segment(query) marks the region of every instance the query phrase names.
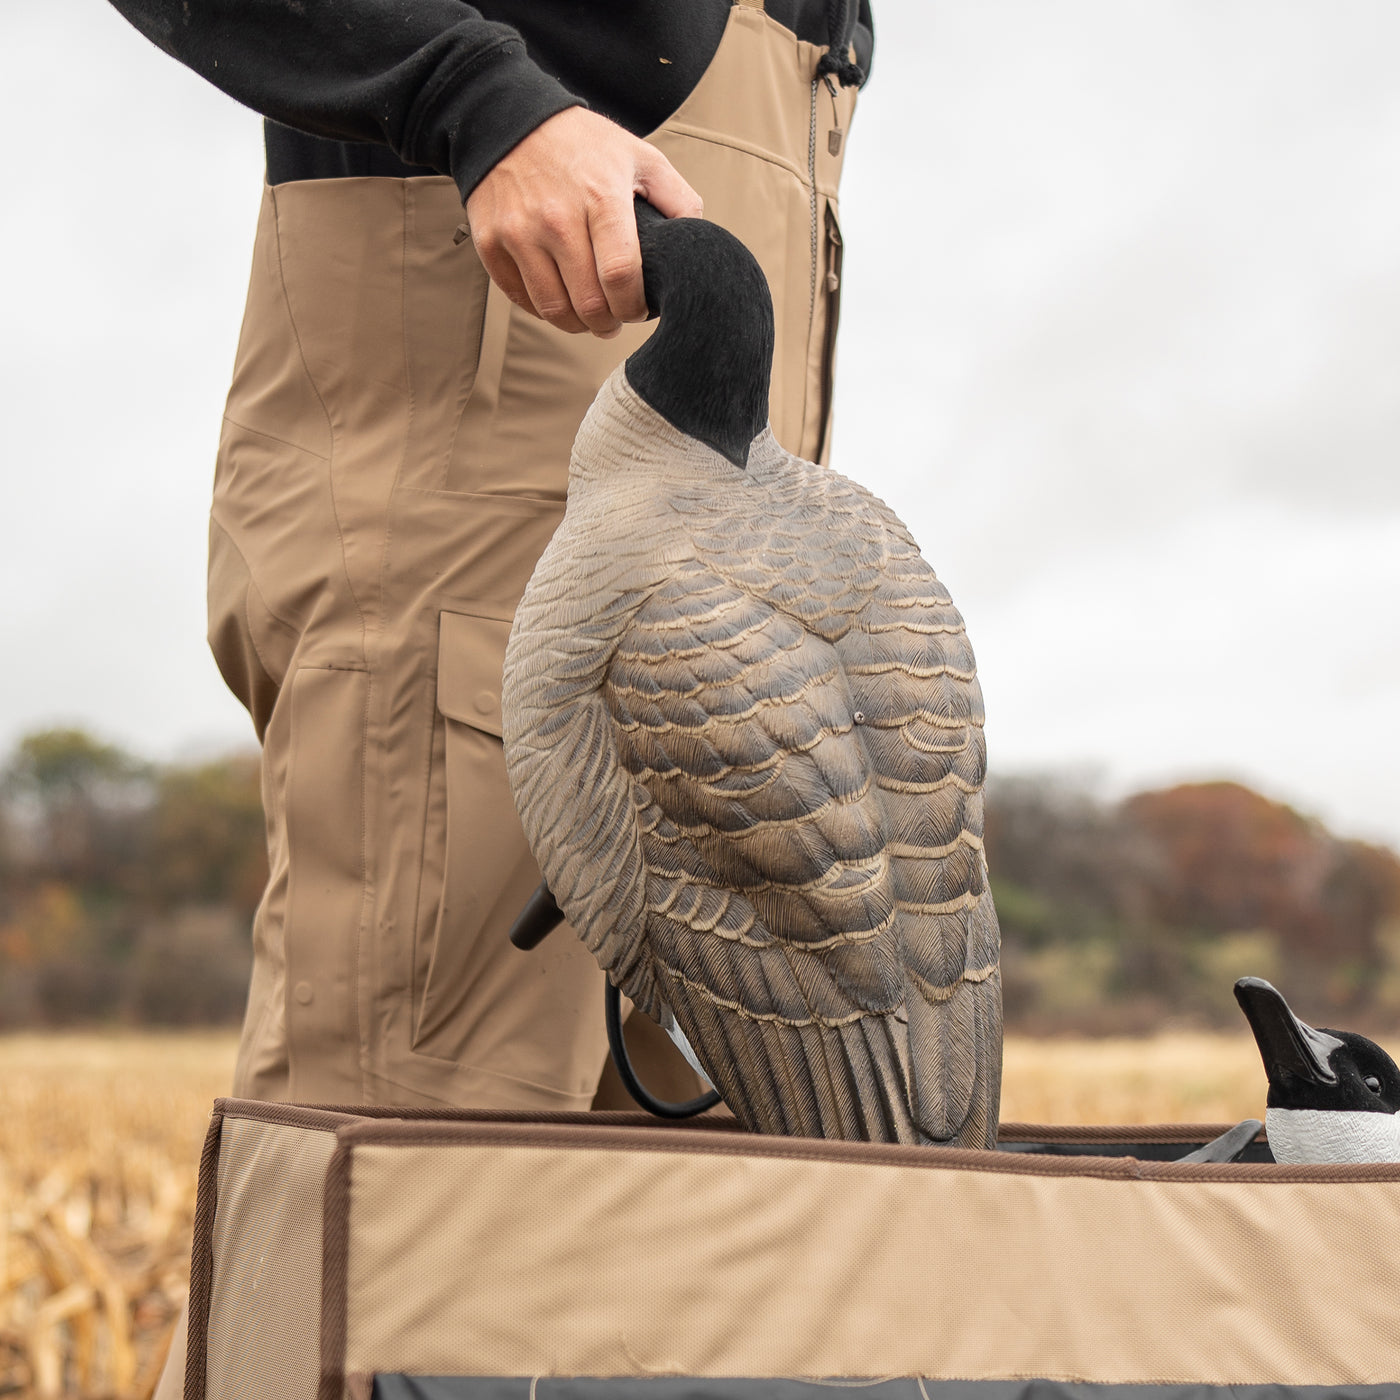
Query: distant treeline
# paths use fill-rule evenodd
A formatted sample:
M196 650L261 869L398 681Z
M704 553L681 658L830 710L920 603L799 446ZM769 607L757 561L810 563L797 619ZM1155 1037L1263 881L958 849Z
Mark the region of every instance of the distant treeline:
M1307 1021L1350 1029L1393 1029L1400 1021L1400 859L1389 849L1333 836L1320 823L1234 782L1200 783L1137 794L1118 804L1105 803L1063 781L1012 779L993 784L988 793L986 847L1002 934L1006 1023L1030 1031L1144 1032L1168 1026L1243 1027L1231 988L1241 974L1273 980Z
M1388 1030L1400 1022L1400 860L1390 850L1336 837L1313 820L1233 783L1192 784L1107 803L1063 778L994 781L987 803L987 852L1002 931L1007 1026L1033 1032L1141 1033L1169 1026L1241 1026L1230 990L1235 977L1250 972L1273 979L1313 1023ZM242 1010L250 961L250 928L267 872L257 756L245 753L197 764L152 764L77 730L49 730L25 737L0 766L0 1029L103 1023L182 1025L237 1022Z
M257 754L244 754L192 765L153 765L78 730L49 730L24 737L0 770L0 1029L107 1022L172 1025L236 1022L241 1017L251 962L251 922L267 873Z

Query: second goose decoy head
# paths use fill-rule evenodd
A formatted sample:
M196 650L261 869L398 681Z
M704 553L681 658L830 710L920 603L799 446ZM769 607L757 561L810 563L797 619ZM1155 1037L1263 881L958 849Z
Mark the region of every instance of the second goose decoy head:
M1258 977L1239 978L1233 989L1256 1040L1268 1079L1266 1131L1275 1160L1284 1163L1400 1162L1400 1071L1389 1054L1373 1041L1356 1033L1314 1028L1296 1017L1281 994L1270 983Z

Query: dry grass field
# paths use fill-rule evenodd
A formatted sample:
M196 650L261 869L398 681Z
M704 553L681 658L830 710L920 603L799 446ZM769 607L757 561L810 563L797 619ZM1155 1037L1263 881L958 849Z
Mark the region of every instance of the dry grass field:
M206 1035L32 1035L0 1038L0 1397L147 1400L186 1288L196 1166L210 1102L229 1084L235 1044L228 1034ZM1252 1042L1244 1038L1181 1034L1140 1041L1008 1041L1003 1103L1005 1121L1072 1123L1230 1122L1263 1113L1263 1078Z
M1234 1123L1245 1117L1263 1118L1266 1083L1258 1051L1248 1031L1237 1035L1179 1032L1149 1038L1034 1040L1010 1036L1005 1045L1001 1121L1053 1124Z
M125 1036L19 1036L0 1039L0 1396L148 1397L162 1364L168 1331L184 1300L198 1157L210 1103L229 1084L235 1042L225 1033L215 1035Z

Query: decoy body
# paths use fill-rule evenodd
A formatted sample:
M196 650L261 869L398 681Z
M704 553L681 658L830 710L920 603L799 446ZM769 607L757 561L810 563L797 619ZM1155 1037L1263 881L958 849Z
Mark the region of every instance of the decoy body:
M900 520L862 486L784 451L766 426L774 325L765 277L739 241L704 220L663 221L639 207L647 301L661 315L658 330L603 386L574 443L565 516L519 607L506 658L504 702L507 768L527 835L552 893L611 979L648 1015L676 1021L734 1114L758 1132L987 1146L995 1139L1001 1060L999 937L982 854L983 706L963 622Z
M1266 1129L1273 1156L1283 1164L1400 1162L1400 1071L1390 1056L1370 1039L1351 1032L1315 1029L1298 1019L1282 996L1265 980L1248 976L1235 983L1235 994L1255 1036L1268 1078Z

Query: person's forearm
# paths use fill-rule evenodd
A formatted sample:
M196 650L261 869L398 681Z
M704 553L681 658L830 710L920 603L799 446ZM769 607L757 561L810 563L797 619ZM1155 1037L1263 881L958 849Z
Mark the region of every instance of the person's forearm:
M465 200L489 169L543 121L580 101L531 62L516 30L487 20L460 0L307 0L294 6L286 0L110 0L133 25L166 52L245 105L281 123L327 138L387 144L407 164L427 167L454 177Z

